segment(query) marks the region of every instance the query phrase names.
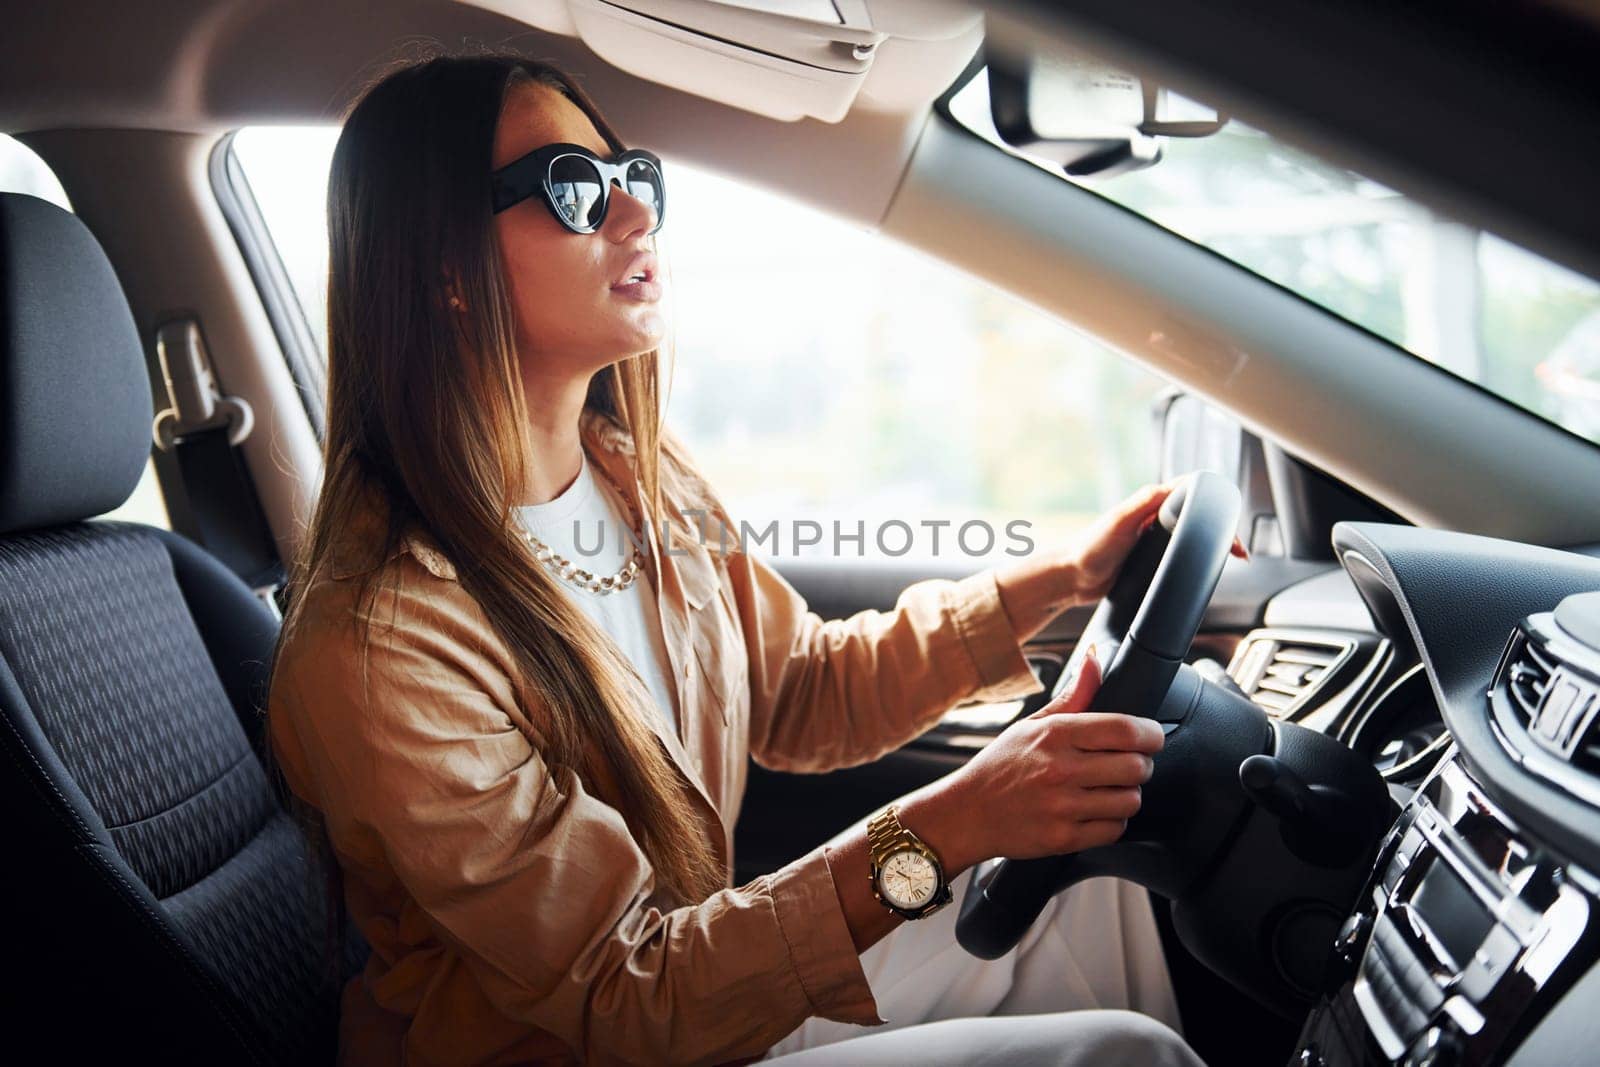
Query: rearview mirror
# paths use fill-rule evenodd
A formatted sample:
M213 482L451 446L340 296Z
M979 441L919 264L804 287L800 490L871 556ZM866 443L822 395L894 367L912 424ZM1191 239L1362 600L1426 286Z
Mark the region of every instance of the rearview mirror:
M1150 82L1081 54L1022 52L985 41L985 57L991 110L996 131L1005 142L1027 154L1058 163L1070 177L1101 177L1149 166L1160 160L1166 137L1204 137L1218 132L1229 121L1226 115Z

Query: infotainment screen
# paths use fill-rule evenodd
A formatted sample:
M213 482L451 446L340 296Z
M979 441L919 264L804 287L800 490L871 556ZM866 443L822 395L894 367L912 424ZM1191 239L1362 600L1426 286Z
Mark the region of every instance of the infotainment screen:
M1449 863L1437 856L1429 866L1409 906L1447 951L1458 972L1464 969L1495 923L1493 915Z

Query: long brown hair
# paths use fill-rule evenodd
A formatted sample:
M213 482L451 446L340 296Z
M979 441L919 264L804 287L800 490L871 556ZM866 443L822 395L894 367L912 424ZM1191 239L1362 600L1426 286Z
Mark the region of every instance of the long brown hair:
M381 76L349 110L336 146L329 181L328 394L323 483L291 570L280 650L298 622L302 593L323 571L356 498L375 491L388 507L389 523L379 560L386 558L409 523L423 529L456 566L457 575L511 653L543 758L556 784L573 772L622 814L664 888L681 903L696 903L724 885L726 875L669 759L641 712L640 685L609 639L560 589L515 531L513 511L524 478L526 409L515 341L515 318L494 236L487 178L498 117L509 89L532 81L559 90L583 110L615 152L626 148L583 90L557 68L513 54L487 51L407 62ZM593 377L586 404L607 414L629 432L650 522L661 528L664 490L704 484L702 476L661 421L659 349L616 362ZM326 862L329 848L320 816L301 807ZM443 302L447 272L468 311L463 315ZM342 893L334 890L333 913L342 931ZM357 596L372 596L373 572ZM370 653L370 634L363 634L362 663Z

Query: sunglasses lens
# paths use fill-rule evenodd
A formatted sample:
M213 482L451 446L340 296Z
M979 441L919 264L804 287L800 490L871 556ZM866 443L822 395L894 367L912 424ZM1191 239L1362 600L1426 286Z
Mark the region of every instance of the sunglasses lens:
M630 165L627 172L626 186L629 194L652 207L658 220L662 212L663 190L661 175L657 169L647 161L635 160Z
M550 184L555 196L555 204L569 225L584 230L591 230L599 225L603 187L599 173L590 162L578 156L568 155L555 160L550 167Z

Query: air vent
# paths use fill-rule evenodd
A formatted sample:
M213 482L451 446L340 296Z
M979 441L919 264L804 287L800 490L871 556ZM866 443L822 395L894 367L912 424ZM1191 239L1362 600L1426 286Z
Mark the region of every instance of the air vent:
M1490 689L1490 712L1502 744L1530 772L1556 783L1573 795L1600 807L1600 650L1577 638L1574 631L1581 631L1585 616L1568 608L1566 614L1574 629L1565 628L1560 610L1527 616L1512 634ZM1573 597L1562 603L1562 608L1583 598Z
M1540 704L1546 694L1550 680L1557 668L1557 663L1546 653L1541 651L1534 642L1524 637L1508 663L1504 675L1506 691L1524 727L1530 726L1537 717Z
M1355 646L1352 642L1332 639L1311 638L1269 631L1257 631L1244 640L1229 669L1229 673L1249 697L1275 717L1288 717L1314 702L1314 698L1348 660Z

